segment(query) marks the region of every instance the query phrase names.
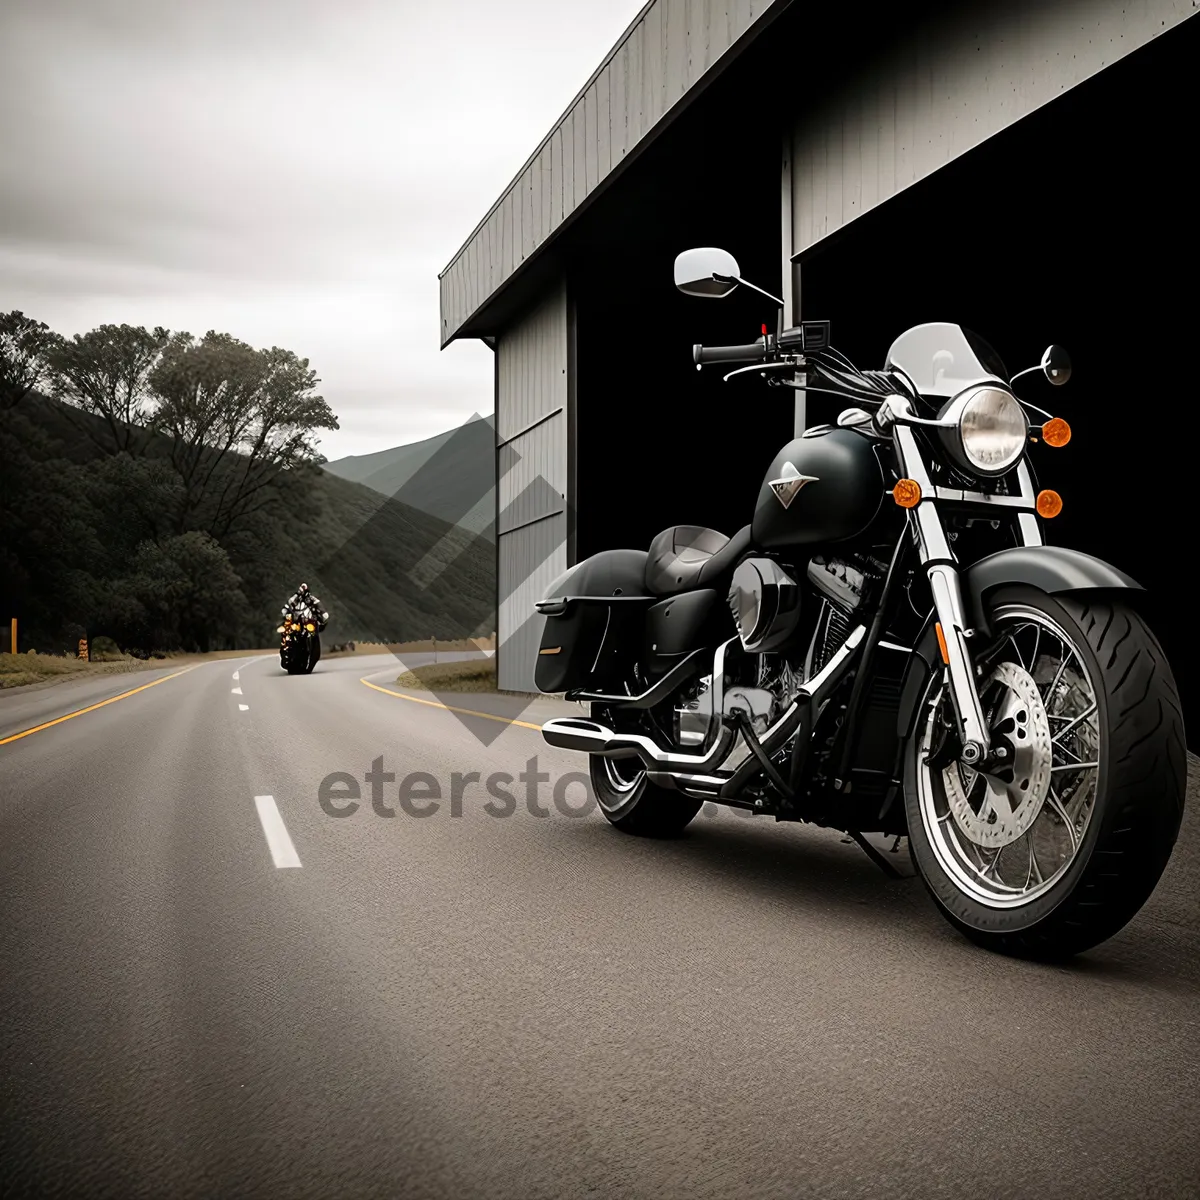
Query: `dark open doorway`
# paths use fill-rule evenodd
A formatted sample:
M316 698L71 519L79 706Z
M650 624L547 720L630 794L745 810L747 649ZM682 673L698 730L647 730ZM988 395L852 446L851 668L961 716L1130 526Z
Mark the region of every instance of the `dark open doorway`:
M1022 395L1071 422L1073 439L1064 450L1035 449L1040 481L1064 495L1064 511L1046 526L1046 540L1096 554L1129 572L1151 592L1151 617L1182 691L1192 747L1200 746L1200 697L1193 678L1200 664L1191 627L1195 578L1192 480L1196 453L1191 426L1200 397L1189 360L1196 338L1193 290L1200 266L1200 233L1194 219L1195 65L1200 59L1199 18L1182 24L850 226L831 244L817 248L802 264L802 310L807 319L830 318L834 344L864 366L881 366L892 339L910 325L935 320L955 321L976 330L995 346L1012 372L1036 364L1047 343L1062 343L1073 356L1074 376L1061 390L1030 376ZM809 422L831 418L815 395L809 399Z

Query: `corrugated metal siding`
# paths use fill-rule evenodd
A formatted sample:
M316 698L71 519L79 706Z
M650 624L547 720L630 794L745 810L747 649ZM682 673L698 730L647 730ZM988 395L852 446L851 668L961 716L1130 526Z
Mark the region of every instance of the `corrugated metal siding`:
M496 416L497 440L503 443L566 403L567 339L567 305L564 285L560 282L528 316L502 335L497 343L499 377Z
M654 0L643 11L520 173L440 276L441 338L444 347L526 259L536 253L556 230L771 7L783 7L788 0Z
M560 515L519 529L503 537L499 571L500 601L498 620L497 685L503 691L535 692L534 667L545 619L531 607L566 568L565 544L566 534L565 515Z
M794 131L792 151L793 254L799 255L843 226L1197 12L1196 0L1058 0L1057 4L1019 0L1007 4L979 3L936 24L920 23L880 61L865 62L838 93L803 115Z
M500 534L506 533L520 526L564 510L567 487L566 471L565 414L557 414L500 448L499 475Z
M552 580L567 568L567 530L566 509L568 449L567 398L567 302L565 286L560 282L532 312L498 338L496 416L498 468L498 685L502 690L536 691L532 672L543 620L532 609Z

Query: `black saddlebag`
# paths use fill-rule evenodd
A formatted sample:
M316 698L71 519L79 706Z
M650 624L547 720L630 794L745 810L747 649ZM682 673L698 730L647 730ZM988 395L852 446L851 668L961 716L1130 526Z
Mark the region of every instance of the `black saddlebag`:
M535 681L540 692L559 693L581 689L599 692L620 688L641 651L646 612L655 599L645 589L646 551L609 549L583 561L553 581L537 608L546 617L535 668Z

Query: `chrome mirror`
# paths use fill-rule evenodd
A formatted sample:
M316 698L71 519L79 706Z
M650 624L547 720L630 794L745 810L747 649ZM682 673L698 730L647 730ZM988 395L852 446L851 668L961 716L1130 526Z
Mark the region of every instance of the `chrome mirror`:
M1050 383L1055 386L1060 386L1064 384L1071 378L1072 366L1070 358L1067 352L1062 346L1052 345L1043 354L1040 365L1041 369Z
M674 280L676 288L687 295L705 298L725 298L737 288L740 271L737 262L731 254L718 248L696 248L679 253L674 262Z

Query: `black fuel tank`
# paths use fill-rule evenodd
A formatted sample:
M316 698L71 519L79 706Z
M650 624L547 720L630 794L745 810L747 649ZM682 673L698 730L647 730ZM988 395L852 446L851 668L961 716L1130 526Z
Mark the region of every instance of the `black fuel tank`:
M864 533L879 513L885 494L885 476L874 444L859 433L836 427L817 434L791 440L775 458L761 486L752 525L752 542L765 550L849 541Z

